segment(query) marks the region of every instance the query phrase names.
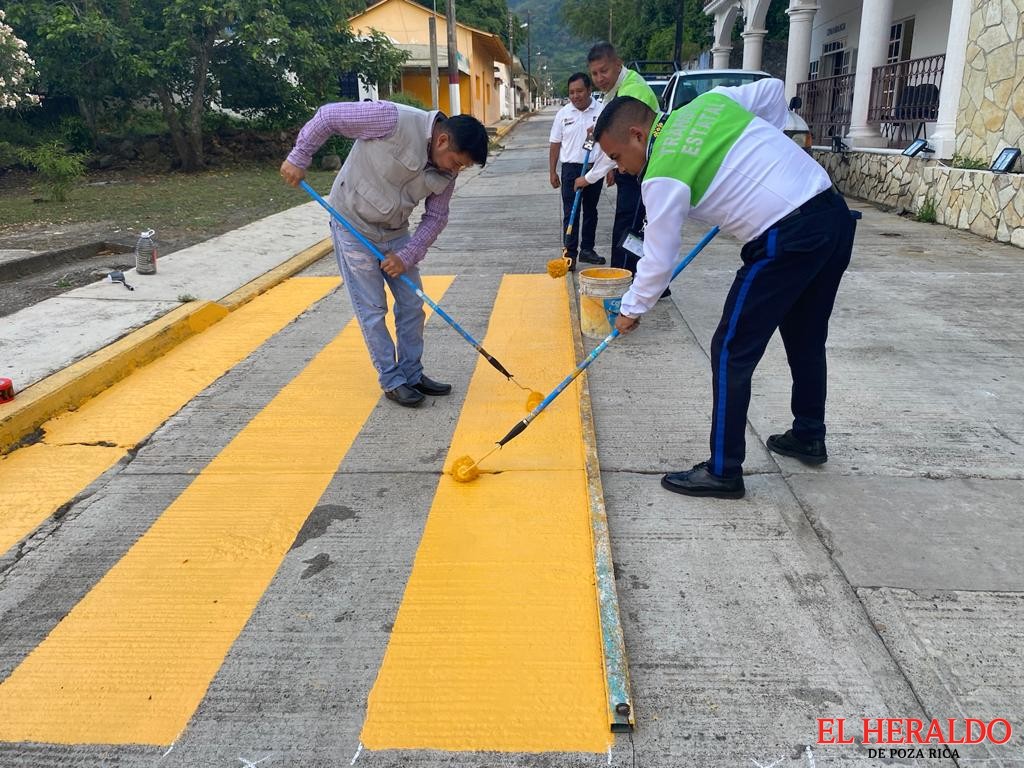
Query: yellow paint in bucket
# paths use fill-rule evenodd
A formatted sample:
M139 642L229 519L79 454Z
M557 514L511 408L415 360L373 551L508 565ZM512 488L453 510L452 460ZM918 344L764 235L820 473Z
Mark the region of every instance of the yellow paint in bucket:
M632 281L632 275L628 270L610 267L588 268L579 272L580 312L581 333L588 338L602 339L610 333L619 310L621 298L628 289Z

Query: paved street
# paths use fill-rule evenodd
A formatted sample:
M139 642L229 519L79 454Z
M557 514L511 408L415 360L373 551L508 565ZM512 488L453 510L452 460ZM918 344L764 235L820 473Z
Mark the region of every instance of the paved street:
M755 376L747 436L746 497L740 501L690 500L661 490L659 476L706 459L711 403L709 344L738 259L739 244L719 235L633 334L610 345L578 388L571 388L471 486L457 488L443 472L458 454L480 455L524 414L522 396L435 316L427 325L426 372L454 385L454 394L408 412L379 396L331 256L236 312L91 403L45 427L46 439L0 459L0 766L483 766L804 767L898 765L1013 767L1024 761L1024 521L1024 382L1024 301L1019 290L1024 251L953 230L900 218L853 201L865 213L830 328L829 463L813 469L766 452L764 439L789 427L789 374L777 336ZM448 227L424 263L428 292L532 388L548 391L573 367L565 289L543 273L560 250L559 197L546 180L550 111L517 126L488 167L461 180ZM636 723L633 733L608 734L602 721L599 652L592 572L581 572L588 479L576 405L590 397ZM1016 730L1008 745L959 745L957 757L877 759L861 745L817 745L817 718L845 718L858 729L863 717L1007 719ZM305 244L326 235L326 219L304 209L281 236ZM604 193L597 251L608 256L614 196ZM688 250L711 225L691 221L683 240ZM487 653L508 662L481 673Z

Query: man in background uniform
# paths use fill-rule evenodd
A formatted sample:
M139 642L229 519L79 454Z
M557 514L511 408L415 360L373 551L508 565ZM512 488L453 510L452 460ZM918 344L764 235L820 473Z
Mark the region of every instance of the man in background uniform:
M550 132L549 171L552 189L561 187L563 211L562 232L568 228L576 191L575 183L582 173L585 154L584 145L600 113L601 104L592 98L592 85L589 75L577 71L568 78L569 103L562 107L556 115ZM597 207L602 190L604 171L598 170L595 174L594 166L603 156L599 147L595 146L590 154L586 186L582 189L577 221L563 244L574 268L577 257L577 246L580 245L578 260L591 264L604 264L606 260L594 251L598 214ZM556 166L561 161L561 176Z
M610 160L602 159L601 163L595 170L595 174L614 173L608 180L608 186L616 185L617 195L612 237L611 266L628 269L631 273L636 274L638 257L622 247L622 242L628 232L642 228L645 217L639 181L635 174L620 172ZM657 97L645 80L636 72L625 67L611 43L603 42L593 46L587 54L588 65L594 85L605 93L604 104L609 104L616 96L629 96L642 102L655 112L660 109ZM576 182L578 188L590 183L585 178Z

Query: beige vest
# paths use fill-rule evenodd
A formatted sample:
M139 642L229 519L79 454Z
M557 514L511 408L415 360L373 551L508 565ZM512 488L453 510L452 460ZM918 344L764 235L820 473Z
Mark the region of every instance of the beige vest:
M356 141L335 180L329 198L330 202L353 227L372 241L380 242L408 234L410 215L417 204L431 194L440 193L447 187L453 177L427 165L429 139L437 112L428 112L403 105L398 105L398 119L395 131L387 138Z

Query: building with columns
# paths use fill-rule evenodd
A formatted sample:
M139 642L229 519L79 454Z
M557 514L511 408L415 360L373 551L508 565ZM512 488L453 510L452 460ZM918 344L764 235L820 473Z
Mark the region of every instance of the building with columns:
M1024 247L1024 173L1000 174L950 165L988 165L1003 147L1024 147L1024 0L706 0L704 10L715 19L712 53L715 68L727 68L735 25L742 24L743 69L761 69L767 12L772 3L786 3L790 26L787 46L786 95L801 97L800 112L815 134L815 155L844 192L914 212L934 205L938 221ZM933 153L909 158L900 152L916 138L926 138Z

